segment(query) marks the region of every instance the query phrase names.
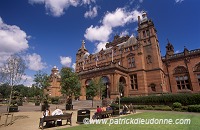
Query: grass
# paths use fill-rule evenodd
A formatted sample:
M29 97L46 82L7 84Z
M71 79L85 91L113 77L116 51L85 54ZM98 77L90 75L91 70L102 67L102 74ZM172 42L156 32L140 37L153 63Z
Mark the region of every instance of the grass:
M134 130L132 129L139 130L199 130L200 128L200 115L198 114L189 114L181 113L163 112L143 112L145 113L140 113L138 114L125 116L119 118L134 119L140 118L143 119L153 119L151 118L160 119L173 119L174 121L177 119L189 119L191 120L191 124L184 125L178 124L171 124L173 125L165 124L143 124L126 124L114 125L114 124L109 126L108 124L101 124L85 125L81 125L73 127L69 127L61 130Z

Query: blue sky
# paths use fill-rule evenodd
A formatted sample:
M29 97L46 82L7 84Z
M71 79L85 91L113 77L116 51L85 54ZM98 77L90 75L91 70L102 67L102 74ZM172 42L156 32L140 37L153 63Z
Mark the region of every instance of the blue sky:
M73 67L76 59L76 52L81 46L82 39L86 42L86 47L90 53L94 53L105 47L105 43L111 41L116 34L123 36L124 35L137 35L137 16L141 15L142 11L147 11L148 17L152 19L158 32L158 37L162 55L165 56L165 48L168 38L173 45L177 53L183 51L185 45L190 50L200 48L200 0L194 0L147 0L0 0L0 66L8 58L10 54L16 53L20 53L26 61L28 69L26 71L26 76L23 78L28 80L23 84L28 85L32 84L33 76L39 69L49 74L53 66L58 66L59 70L63 66Z

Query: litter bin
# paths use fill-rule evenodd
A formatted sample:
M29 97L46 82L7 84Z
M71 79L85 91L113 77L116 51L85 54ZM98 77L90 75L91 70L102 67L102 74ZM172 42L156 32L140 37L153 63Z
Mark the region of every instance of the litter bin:
M82 124L84 119L86 118L90 119L90 110L78 110L77 113L77 123Z

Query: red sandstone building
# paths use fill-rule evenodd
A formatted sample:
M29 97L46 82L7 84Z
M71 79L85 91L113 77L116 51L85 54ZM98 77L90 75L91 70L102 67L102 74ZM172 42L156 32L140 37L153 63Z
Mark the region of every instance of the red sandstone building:
M54 66L51 71L50 80L50 86L45 89L45 94L47 94L51 97L60 97L61 95L61 91L60 93L61 88L60 83L61 78L59 74L59 69L55 66Z
M86 92L87 86L92 79L97 79L102 78L104 83L106 87L105 98L109 98L114 99L119 95L119 84L123 82L123 90L121 94L122 96L151 95L149 94L172 93L181 93L185 92L192 93L196 93L200 92L200 49L193 50L189 51L185 47L183 52L175 54L173 46L169 41L166 47L166 55L162 58L160 51L159 43L156 30L153 22L150 18L149 20L144 12L142 18L138 17L138 37L131 37L127 36L123 37L115 36L113 41L106 44L106 49L94 54L89 54L86 48L83 40L82 45L78 51L76 55L76 72L80 76L81 86L81 94L80 99L85 100L87 95L86 96ZM100 98L98 95L96 99Z

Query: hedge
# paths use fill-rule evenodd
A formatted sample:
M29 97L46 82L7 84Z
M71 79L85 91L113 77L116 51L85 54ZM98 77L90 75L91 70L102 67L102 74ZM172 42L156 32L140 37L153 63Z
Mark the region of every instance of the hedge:
M121 98L121 103L124 104L128 104L132 103L136 105L167 105L171 106L173 103L178 102L182 104L183 106L190 105L200 104L200 93L196 94L169 94L157 95L141 96L129 97L125 97Z
M188 107L188 111L191 112L200 112L200 105L189 105Z

